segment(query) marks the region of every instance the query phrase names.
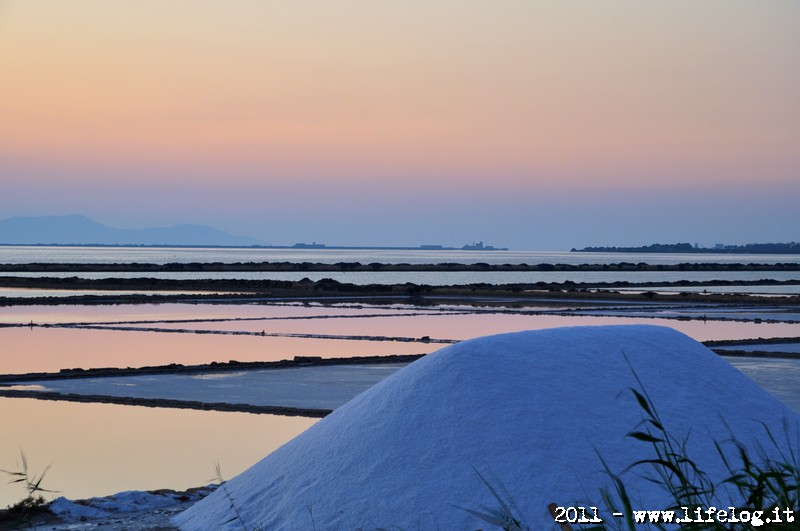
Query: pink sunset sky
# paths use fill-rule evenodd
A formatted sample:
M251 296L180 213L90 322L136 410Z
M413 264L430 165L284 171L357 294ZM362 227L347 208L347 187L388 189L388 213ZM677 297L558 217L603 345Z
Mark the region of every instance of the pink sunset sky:
M330 244L415 245L426 243L458 245L474 240L520 249L566 249L588 245L634 245L662 242L737 243L798 240L800 210L800 3L793 1L686 0L666 1L436 1L377 2L370 0L260 2L255 0L2 0L0 10L0 216L81 214L115 227L132 228L197 222L277 244L316 240Z

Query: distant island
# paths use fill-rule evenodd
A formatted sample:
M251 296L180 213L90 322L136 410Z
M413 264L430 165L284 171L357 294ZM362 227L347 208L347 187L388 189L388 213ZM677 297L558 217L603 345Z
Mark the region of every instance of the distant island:
M438 251L466 250L471 251L506 251L510 249L504 247L500 248L490 245L486 245L481 241L466 244L461 247L450 247L437 244L426 244L418 246L331 246L314 242L310 244L306 243L297 243L287 248L298 249L318 249L341 250L415 250Z
M706 254L710 253L723 254L800 254L800 244L793 242L788 243L753 243L741 245L733 245L717 244L713 247L701 247L687 243L663 244L652 244L647 246L631 247L587 247L580 249L572 248L570 252L597 252L620 253L679 253L684 254L693 253Z
M0 244L11 245L73 245L122 246L251 246L265 243L255 238L232 235L224 231L203 225L184 224L165 227L134 229L119 229L101 224L81 215L56 216L13 217L0 220Z

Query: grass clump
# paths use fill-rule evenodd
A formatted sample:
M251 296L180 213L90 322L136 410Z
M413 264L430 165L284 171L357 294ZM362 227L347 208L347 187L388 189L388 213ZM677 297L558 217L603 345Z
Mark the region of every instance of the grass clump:
M514 515L518 512L514 509L514 502L502 486L496 487L477 470L473 466L473 469L483 483L490 492L498 504L498 508L494 509L483 507L478 510L460 507L459 508L484 522L499 528L505 531L524 531L529 528L523 526L520 517ZM501 494L502 491L505 495Z
M611 487L601 491L599 495L609 513L604 515L603 523L555 522L563 530L604 531L615 530L638 531L645 529L669 530L682 529L703 531L800 530L800 434L793 432L788 422L784 421L783 438L779 439L765 423L761 423L770 447L758 446L748 448L731 433L727 441L713 443L726 471L725 478L714 482L687 450L689 437L679 438L670 433L641 381L633 371L639 389L629 388L643 414L642 421L626 436L650 447L651 455L627 466L619 473L612 470L600 454L599 459L611 481ZM660 486L668 496L667 507L643 511L632 499L636 496L626 484L622 476L630 472L640 473L643 479ZM465 510L485 523L504 530L531 529L528 525L513 516L509 503L479 474L497 502L496 510ZM723 511L731 513L734 508L734 521L718 514ZM664 514L672 514L671 520L665 523ZM611 512L623 514L621 518L612 517ZM651 513L658 513L657 521L651 518Z
M238 522L245 531L263 531L262 527L258 525L255 525L251 527L247 525L240 512L237 504L234 498L228 489L222 474L219 462L217 462L214 467L215 471L215 479L219 484L229 503L229 507L233 514L233 516L220 524L220 527L232 522Z
M614 529L637 530L646 525L651 529L729 530L742 531L763 528L773 530L800 530L800 463L796 449L800 447L800 438L790 432L789 422L784 422L785 440L779 440L764 422L760 423L772 447L769 451L759 444L751 451L731 433L726 442L714 441L715 448L727 472L727 477L715 483L687 451L688 435L681 440L668 432L664 422L638 376L634 373L639 389L629 388L643 413L643 421L627 436L650 446L653 456L632 463L619 474L612 472L600 455L600 459L612 481L613 489L601 491L601 497L609 510L623 513L623 519L581 529L599 531ZM672 524L651 521L649 514L635 511L629 492L620 476L623 472L644 469L644 478L662 487L669 494L670 504L659 513L674 512L675 520ZM731 514L721 518L719 510L730 512L730 507L739 512L739 521L731 522ZM788 518L786 508L794 513L794 518ZM708 513L710 507L717 507L716 512ZM724 507L720 507L720 498L725 500ZM746 518L742 518L742 510L747 512Z
M19 501L0 511L0 527L12 529L24 525L35 515L45 511L48 502L42 494L57 492L43 488L42 483L52 465L48 465L40 474L31 474L25 453L21 450L16 469L11 471L2 469L0 471L10 476L9 484L20 484L25 490L25 496Z

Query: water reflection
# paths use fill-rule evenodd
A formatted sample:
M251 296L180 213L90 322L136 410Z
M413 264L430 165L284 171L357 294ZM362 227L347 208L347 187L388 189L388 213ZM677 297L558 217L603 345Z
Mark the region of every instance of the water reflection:
M772 359L737 357L725 357L731 364L775 396L800 415L800 394L797 383L800 379L800 360L784 359Z
M274 361L301 356L343 357L378 355L426 353L436 349L438 345L420 343L372 342L347 340L325 341L316 339L200 334L180 334L51 328L16 328L0 328L0 374L15 374L29 372L56 372L63 368L137 367L178 363L187 365L230 361Z
M37 324L83 322L90 322L197 319L223 319L265 317L303 317L330 313L338 315L356 315L363 310L357 307L323 307L319 305L285 304L264 305L254 304L241 304L233 305L217 304L166 303L168 304L149 304L65 305L54 306L44 305L0 307L0 323L19 324L26 324L32 321ZM386 307L381 311L390 311L396 307Z
M567 326L584 326L634 324L644 324L666 326L680 331L699 341L718 339L738 339L800 335L800 325L789 323L762 323L706 320L683 320L659 318L613 316L589 316L470 313L454 315L441 314L368 318L262 321L235 321L203 323L164 323L147 325L168 329L243 331L257 332L261 331L289 333L419 337L428 336L432 338L463 340L484 335Z
M106 290L98 289L94 290L88 289L84 290L64 289L13 288L4 287L0 287L0 297L18 298L61 297L98 296L120 296L141 295L145 296L158 295L223 295L232 292L228 291L179 290Z
M475 251L453 250L447 251L375 249L362 250L324 249L232 248L62 247L3 246L0 250L0 263L159 263L220 262L226 263L241 262L315 262L332 264L340 262L383 263L405 263L416 264L445 263L536 264L542 263L557 264L608 264L621 262L659 264L702 263L800 263L800 255L778 255L675 253L620 253L540 251Z
M218 460L224 475L230 479L315 423L317 419L236 413L162 409L101 404L88 404L0 398L0 416L3 420L3 435L0 439L0 469L14 470L20 449L25 452L32 472L38 473L52 463L42 486L72 499L111 494L124 490L140 490L164 488L184 489L209 483L214 474L213 466ZM25 492L17 485L8 485L4 480L0 482L0 508L19 500Z
M34 473L52 462L45 486L74 498L103 495L126 489L185 488L207 483L213 473L213 464L218 458L227 477L233 476L314 423L313 419L107 405L66 403L0 398L0 416L3 420L3 435L0 439L0 469L13 469L20 447L27 453ZM483 313L450 315L425 309L421 315L407 315L409 306L375 307L296 305L215 305L168 304L156 305L0 307L0 323L41 323L158 321L146 326L317 334L395 336L464 339L481 335L563 326L620 324L656 324L672 327L698 340L798 336L798 324L711 321L680 321L675 319ZM0 327L0 373L51 371L75 367L132 367L173 363L194 364L235 359L240 361L279 360L299 355L329 357L430 352L441 347L437 344L200 334L33 327ZM753 362L736 358L732 363L799 411L796 394L798 363L784 360L757 360ZM22 489L0 482L0 506L20 498ZM209 321L201 323L163 323L167 320L258 318L265 317L283 319L254 321ZM343 319L319 319L323 315L347 316ZM382 317L362 317L380 312Z
M255 335L260 332L291 334L406 337L462 340L483 335L566 326L625 324L648 324L672 327L698 340L738 339L797 336L800 325L788 323L767 323L612 316L533 315L492 313L451 314L436 312L408 316L408 309L342 308L292 306L226 306L177 304L109 307L43 307L2 309L0 317L7 322L38 323L148 321L146 328L250 332L254 335L143 332L131 330L50 328L36 326L0 328L0 373L18 373L40 371L57 371L63 368L134 367L175 363L186 364L237 361L271 361L303 356L340 357L429 353L441 346L431 343L273 337ZM206 319L202 322L162 322L169 320ZM239 318L252 319L265 317L278 320L217 320ZM348 317L331 319L315 318L325 315ZM378 317L357 317L368 314Z
M783 281L800 279L800 272L796 271L504 271L438 271L434 272L414 271L334 271L320 272L298 271L258 272L118 272L110 273L80 272L4 273L3 276L32 278L50 277L55 278L66 278L75 277L95 280L109 278L151 278L177 280L217 279L299 281L305 278L314 281L332 279L338 282L360 285L377 284L398 284L411 283L437 286L485 283L491 284L538 283L561 283L569 281L580 283L647 282L667 283L685 280L692 281L737 281L754 282L764 279ZM738 292L760 293L758 284L751 286L700 287L693 291ZM766 286L778 293L798 293L800 286L796 285ZM656 291L692 291L684 287L665 287L661 288L646 288ZM11 296L4 293L5 289L0 288L0 295ZM43 289L43 296L48 296ZM18 296L32 296L23 294Z

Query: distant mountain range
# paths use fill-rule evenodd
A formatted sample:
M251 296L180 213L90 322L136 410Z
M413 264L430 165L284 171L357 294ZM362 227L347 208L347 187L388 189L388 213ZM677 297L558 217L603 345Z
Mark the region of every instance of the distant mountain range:
M184 224L165 227L137 229L120 229L103 225L81 215L64 216L12 217L0 221L0 244L41 245L168 245L191 246L245 246L262 245L265 243L255 238L235 236L221 230L202 225Z

